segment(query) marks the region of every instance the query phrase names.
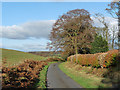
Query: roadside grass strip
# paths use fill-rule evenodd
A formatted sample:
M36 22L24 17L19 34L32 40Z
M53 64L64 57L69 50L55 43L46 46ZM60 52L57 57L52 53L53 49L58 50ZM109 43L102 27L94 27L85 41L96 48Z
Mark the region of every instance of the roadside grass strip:
M39 77L40 75L40 80L38 84L37 85L38 88L47 88L46 85L47 87L46 83L47 85L47 80L46 82L48 68L52 63L58 63L56 62L49 62L48 65L45 66L42 71L40 71Z
M104 79L102 77L98 77L94 75L90 74L85 74L87 73L83 70L76 70L77 64L74 64L69 62L66 62L59 64L59 68L67 75L79 84L81 85L79 86L82 86L84 88L98 88L102 87L105 88L106 87L107 89L108 85L106 85L100 82L102 81L100 80Z

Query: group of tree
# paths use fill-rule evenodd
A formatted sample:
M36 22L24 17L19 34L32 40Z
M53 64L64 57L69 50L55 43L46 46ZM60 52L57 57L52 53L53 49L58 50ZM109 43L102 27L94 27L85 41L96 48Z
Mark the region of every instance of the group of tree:
M114 47L114 44L115 44L114 42L115 42L115 40L116 38L119 40L117 42L116 44L117 44L118 48L120 48L120 29L119 26L120 26L120 23L119 23L120 22L120 0L113 0L113 2L111 2L110 4L108 4L109 8L106 8L106 10L113 18L118 20L118 28L114 26L114 27L112 28L112 33L114 34L112 35L111 39L112 38L112 47ZM117 35L116 35L116 32L117 32ZM118 33L117 30L118 30ZM116 37L117 36L117 37ZM113 49L113 48L112 49Z
M76 9L74 10L68 11L68 12L59 17L57 21L54 24L52 28L52 30L50 34L50 41L52 42L48 43L49 50L50 49L51 49L55 51L62 51L63 53L63 55L69 55L76 54L76 55L80 53L80 54L91 53L105 52L108 51L109 35L109 30L107 22L105 22L105 19L103 15L97 14L95 15L98 20L105 26L101 28L100 28L93 26L93 21L90 16L90 14L87 10L83 9ZM114 8L119 8L115 5L119 5L118 2L110 2L112 3L107 6L110 6L110 9L105 9L112 15L114 15L114 13L117 15L119 14L115 12L114 11L113 13ZM115 28L113 28L114 30L113 29L112 47L114 47L115 38ZM100 33L101 32L103 33Z

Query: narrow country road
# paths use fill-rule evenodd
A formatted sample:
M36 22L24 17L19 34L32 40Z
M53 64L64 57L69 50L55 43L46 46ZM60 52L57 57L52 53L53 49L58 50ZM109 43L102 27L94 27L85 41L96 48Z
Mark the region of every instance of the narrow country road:
M50 65L48 69L47 78L47 88L83 88L81 86L74 81L59 69L58 64L59 63L54 63Z

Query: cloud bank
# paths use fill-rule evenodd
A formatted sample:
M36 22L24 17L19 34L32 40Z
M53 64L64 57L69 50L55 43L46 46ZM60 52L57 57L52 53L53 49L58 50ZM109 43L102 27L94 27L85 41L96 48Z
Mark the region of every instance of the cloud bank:
M8 43L2 45L1 43L0 46L1 47L11 49L13 49L23 51L46 51L47 49L46 50L46 45L49 40L48 40L50 33L52 29L52 26L55 22L55 20L44 20L42 21L27 22L20 25L4 26L0 26L0 36L1 34L4 41L4 42L8 42L4 40L8 39L10 43L12 43L11 45L7 44ZM109 26L109 28L112 28L112 26L117 26L118 24L118 20L110 17L106 17L106 22L108 22ZM103 27L103 25L95 18L91 17L94 23L94 26ZM25 41L26 40L32 40L27 42L21 43L21 41ZM15 43L16 43L16 41L20 40L20 44L19 42L17 46ZM31 38L34 38L34 43ZM112 31L110 31L110 32L112 36ZM42 41L41 40L41 39L45 39ZM43 41L45 41L45 43L43 43ZM38 42L42 42L42 43L40 43ZM117 33L116 34L117 36ZM41 41L38 41L39 40Z
M1 46L1 44L0 44L0 48L3 48L16 50L28 52L31 51L49 51L46 49L46 45L45 45L38 43L30 43L32 44L28 43L30 44L22 44L15 46L17 45L14 45L10 46L12 45L7 46L9 45L4 45L4 47Z
M2 43L0 43L0 48L2 48Z
M21 25L4 26L0 26L0 37L2 34L2 38L15 39L19 39L17 40L21 39L25 39L34 38L38 39L43 38L48 39L50 34L51 29L52 31L52 26L55 22L55 20L42 20L44 21L39 21L27 22ZM111 17L106 17L105 19L108 24L109 24L109 28L110 28L114 25L118 25L118 20ZM94 26L103 27L104 25L98 21L98 20L93 17L90 17L93 19L94 25Z
M118 19L115 19L111 17L105 17L105 21L108 25L109 29L110 28L114 26L118 26ZM91 18L93 21L94 22L93 25L99 27L104 27L104 25L100 22L99 21L99 20L94 17L91 17Z
M38 21L28 22L21 25L17 25L7 26L0 26L0 37L2 34L2 38L15 39L24 39L35 38L39 39L37 38L44 38L48 39L49 36L47 35L49 35L52 28L52 26L55 21L56 20L45 20L41 21Z
M31 51L46 51L47 49L46 50L46 45L45 45L38 43L33 43L29 44L25 44L18 46L13 46L15 47L11 46L12 50L14 47L14 49L28 52Z

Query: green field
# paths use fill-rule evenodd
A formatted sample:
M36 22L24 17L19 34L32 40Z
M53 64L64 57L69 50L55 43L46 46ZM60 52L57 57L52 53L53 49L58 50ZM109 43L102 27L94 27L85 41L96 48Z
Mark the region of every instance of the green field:
M23 52L14 50L6 49L1 49L2 51L2 60L6 60L7 61L7 65L14 65L15 64L16 65L23 62L23 61L27 59L38 60L45 60L48 58L46 57L41 56L30 54L32 53Z

